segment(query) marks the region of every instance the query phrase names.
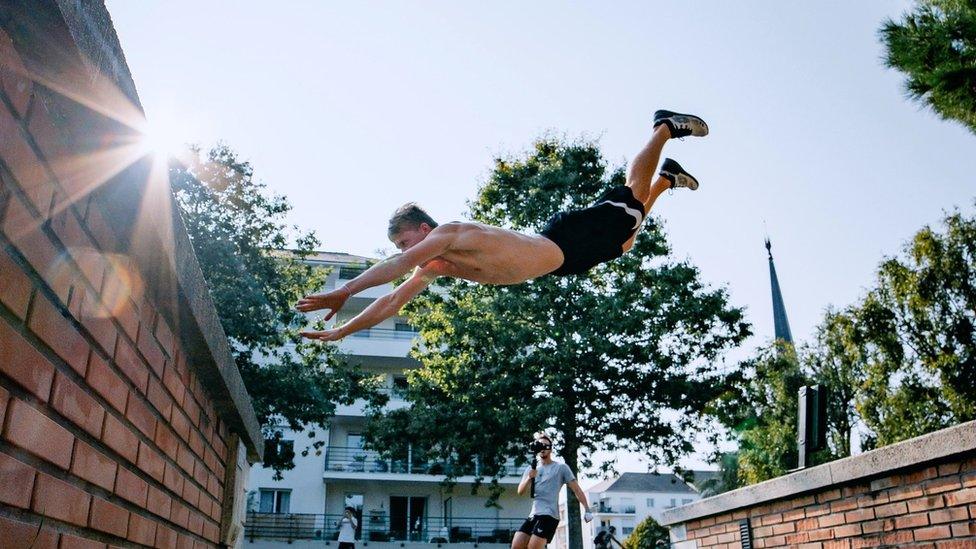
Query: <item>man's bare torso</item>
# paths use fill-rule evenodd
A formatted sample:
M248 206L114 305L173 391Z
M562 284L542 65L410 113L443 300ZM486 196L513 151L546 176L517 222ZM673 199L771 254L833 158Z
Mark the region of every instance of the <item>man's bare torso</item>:
M554 242L540 235L529 235L510 230L478 223L462 222L453 222L439 226L439 230L452 232L452 243L445 252L421 266L424 271L439 276L450 276L487 284L516 284L551 272L561 266L564 260L562 252Z

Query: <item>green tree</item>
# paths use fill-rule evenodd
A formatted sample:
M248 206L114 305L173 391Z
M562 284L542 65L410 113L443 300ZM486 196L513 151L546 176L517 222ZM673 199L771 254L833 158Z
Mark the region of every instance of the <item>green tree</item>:
M423 366L411 373L407 395L411 408L373 418L366 436L376 448L394 449L407 438L445 458L468 464L477 459L486 478L499 474L507 457L526 458L525 446L534 431L547 427L554 433L559 455L574 471L590 466L594 451L641 451L657 461L671 463L692 450L692 442L707 404L720 393L725 382L718 368L720 354L750 334L741 309L729 306L725 290L706 288L693 264L671 258L663 231L656 223L647 223L632 251L579 277L542 277L513 287L480 285L458 280L445 282L442 293L428 291L405 308L411 322L420 329L422 342L413 352ZM469 209L473 220L518 230L537 231L559 210L586 207L610 186L624 183L623 170L608 171L596 144L542 139L523 157L496 159L493 171ZM580 545L579 506L569 505L571 548Z
M222 143L204 154L195 148L187 165L172 165L170 176L173 192L222 325L232 345L232 352L267 438L275 442L281 438L281 425L300 431L307 425L325 426L333 414L336 402L346 402L368 393L368 381L358 369L343 362L332 346L303 344L296 331L305 321L292 307L299 297L322 286L326 272L304 262L319 243L314 235L286 225L285 218L291 207L285 198L270 193L266 185L254 178L253 167ZM292 454L274 452L275 444L270 444L265 463L279 470L292 468Z
M656 549L669 546L670 542L670 536L668 528L660 525L653 517L649 516L641 521L623 543L623 549Z
M888 67L898 69L907 75L906 90L913 99L930 107L943 118L960 121L972 132L976 133L976 3L971 0L920 0L913 10L905 14L900 21L887 20L880 30L880 37L886 48L884 59Z
M826 430L830 457L838 458L852 455L850 442L859 419L856 407L856 400L860 392L865 373L864 357L857 343L857 326L849 311L839 312L828 310L822 323L818 326L815 340L804 360L814 383L819 384L822 390L821 394L826 400Z
M880 265L875 286L855 308L855 342L857 355L863 357L865 376L856 407L873 434L864 442L868 448L889 444L976 418L976 342L976 219L956 211L945 215L941 232L926 226L907 244L901 257L888 258Z

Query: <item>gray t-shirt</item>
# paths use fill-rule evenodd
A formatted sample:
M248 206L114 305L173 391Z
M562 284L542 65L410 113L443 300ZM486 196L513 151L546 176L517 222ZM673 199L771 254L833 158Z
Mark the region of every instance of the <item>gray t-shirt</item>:
M537 475L535 479L535 496L531 510L530 516L539 515L546 515L559 518L558 505L559 490L565 484L575 480L574 474L565 463L554 462L548 465L538 464L537 469ZM527 467L522 478L527 476L531 467Z

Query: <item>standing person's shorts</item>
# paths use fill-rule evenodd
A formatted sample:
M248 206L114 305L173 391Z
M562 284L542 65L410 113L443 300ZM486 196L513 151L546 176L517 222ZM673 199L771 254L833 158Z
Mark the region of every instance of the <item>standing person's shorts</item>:
M355 549L355 544L351 542L339 542L338 545L338 549Z
M540 234L556 243L564 254L564 263L549 275L562 276L585 273L595 266L623 255L623 246L636 232L646 215L643 204L635 198L631 188L624 186L617 186L595 201L593 205L581 210L558 213L553 216Z
M518 531L524 533L541 537L546 539L548 544L552 541L559 522L558 518L547 515L534 515L525 520Z

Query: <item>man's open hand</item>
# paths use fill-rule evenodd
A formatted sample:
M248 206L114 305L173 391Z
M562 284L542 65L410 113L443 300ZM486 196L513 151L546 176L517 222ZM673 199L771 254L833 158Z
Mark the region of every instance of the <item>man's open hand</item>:
M308 295L299 300L296 306L297 310L304 313L324 309L329 309L330 311L324 318L327 322L339 311L350 296L350 292L343 287L331 291L319 294Z
M323 341L336 341L343 338L338 329L331 329L333 330L313 331L303 331L299 333L302 337Z

